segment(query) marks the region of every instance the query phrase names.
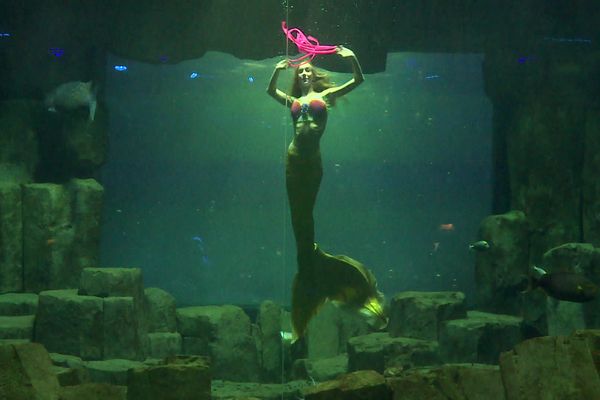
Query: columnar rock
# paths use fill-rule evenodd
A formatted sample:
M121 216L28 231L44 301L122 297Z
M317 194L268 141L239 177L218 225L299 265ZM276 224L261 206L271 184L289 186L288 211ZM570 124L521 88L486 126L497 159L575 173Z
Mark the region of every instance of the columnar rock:
M281 306L271 301L264 301L260 306L257 322L260 329L261 351L260 353L262 374L261 381L266 382L281 382L282 348L281 327L282 311Z
M349 339L348 344L348 371L367 370L374 370L382 373L389 368L400 368L431 365L439 364L439 353L437 341L432 341L400 337L391 337L387 332L380 332L359 336Z
M100 221L103 189L95 180L74 180L66 185L60 185L47 183L25 185L23 191L23 247L24 289L29 292L37 292L49 289L77 288L81 271L88 266L97 264L99 253Z
M74 355L90 360L98 360L103 358L104 335L103 322L103 299L95 296L83 296L77 294L77 288L67 290L54 290L41 292L39 296L38 312L36 317L35 332L35 341L41 343L51 352Z
M481 223L479 230L478 239L485 240L490 244L490 248L485 251L476 253L475 273L476 287L476 300L477 308L481 310L495 313L517 315L522 308L522 297L519 293L524 290L523 283L527 277L529 268L528 251L529 244L527 219L524 213L520 211L512 211L504 214L487 216Z
M148 346L146 301L144 293L142 270L138 268L86 268L82 271L78 293L82 295L96 296L109 302L114 308L114 325L111 329L115 330L114 335L120 330L119 326L130 325L126 328L127 336L127 346L135 347L135 352L127 351L136 354L135 359L143 359ZM110 298L118 297L122 299L113 302ZM120 352L125 350L118 350L115 347L114 351Z
M590 112L586 113L584 127L584 148L582 172L582 227L583 237L580 239L584 242L590 243L597 247L600 247L600 183L598 179L598 171L600 171L600 106L595 104Z
M140 347L138 331L138 315L137 317L133 297L107 297L103 299L103 335L104 339L103 354L103 359L143 359L143 354Z
M223 306L200 306L186 307L177 309L178 330L184 338L184 351L186 347L186 337L191 337L208 345L208 351L212 361L213 378L236 381L251 381L255 382L259 380L259 367L257 350L250 320L246 313L239 307L230 305Z
M600 399L600 382L588 342L585 338L581 337L548 336L529 339L515 346L514 350L502 354L500 358L500 369L507 399L516 400L543 399Z
M207 359L200 357L175 357L168 359L165 363L153 366L146 366L138 368L133 368L128 371L127 384L128 388L127 395L127 400L211 400L211 380L210 367Z
M444 363L470 363L497 364L500 353L509 350L522 340L521 326L522 318L513 316L494 314L476 311L469 311L467 318L447 321L442 325L439 341L440 355Z
M175 299L171 294L160 288L146 288L144 291L148 315L148 332L176 332L176 304Z
M75 285L79 283L78 277L83 269L89 267L97 267L99 260L99 245L101 233L101 215L103 207L104 193L104 189L98 182L93 179L72 179L67 185L70 194L72 211L73 225L75 235L72 245L72 251L71 262L74 264L73 269L73 273L77 275L70 283Z
M7 183L0 183L0 293L7 292L17 292L23 290L23 250L22 209L22 201L21 188L19 184Z
M390 306L390 319L388 329L390 336L395 337L400 336L428 340L438 340L439 331L443 322L447 320L457 319L466 317L465 295L460 292L402 292L392 298Z

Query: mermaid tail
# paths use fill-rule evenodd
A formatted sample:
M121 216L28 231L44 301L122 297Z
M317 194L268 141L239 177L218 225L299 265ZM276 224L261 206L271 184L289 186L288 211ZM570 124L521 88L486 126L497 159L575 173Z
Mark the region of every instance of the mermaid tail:
M342 255L333 256L320 250L314 242L314 226L313 211L322 176L322 166L319 152L311 157L299 157L289 151L286 163L286 183L297 250L298 271L294 279L292 291L292 322L295 339L302 337L310 320L327 299L339 302L361 311L371 317L372 321L380 327L387 324L382 305L383 296L377 289L376 281L372 273L361 263L349 257Z
M311 270L305 270L296 274L293 285L292 294L292 311L291 315L295 338L302 337L310 320L327 300L335 301L359 311L367 316L370 324L379 328L383 328L388 324L383 308L383 294L378 291L375 277L361 262L344 255L331 255L323 251L315 244L313 262L310 266Z

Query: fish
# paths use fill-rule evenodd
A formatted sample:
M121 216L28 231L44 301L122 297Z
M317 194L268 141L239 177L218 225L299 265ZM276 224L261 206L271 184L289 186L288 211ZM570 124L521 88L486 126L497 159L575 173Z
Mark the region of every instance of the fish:
M485 251L489 249L490 247L490 243L484 240L481 240L470 244L469 246L469 250L476 251Z
M573 272L562 271L549 273L540 267L534 266L530 279L530 283L528 291L540 288L549 296L559 300L581 303L587 302L593 300L598 296L599 290L599 286L584 276Z
M450 223L439 224L439 230L444 231L453 231L455 228L454 224Z
M97 104L96 93L97 95L97 87L93 87L92 81L86 82L76 81L72 81L60 85L47 95L45 99L45 104L49 112L55 112L59 109L73 110L85 106L89 108L89 120L94 121Z

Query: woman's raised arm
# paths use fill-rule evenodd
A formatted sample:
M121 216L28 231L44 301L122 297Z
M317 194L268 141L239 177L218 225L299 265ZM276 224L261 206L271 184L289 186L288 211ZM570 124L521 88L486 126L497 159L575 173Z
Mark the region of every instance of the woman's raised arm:
M346 94L355 88L359 85L364 81L364 76L361 68L357 58L353 51L349 49L339 45L338 49L337 54L345 58L349 58L352 66L353 74L353 78L344 84L339 86L334 87L323 91L323 96L331 96L340 97Z
M291 104L292 98L281 90L277 89L277 82L280 71L288 67L288 60L282 60L276 64L276 65L267 88L267 93L281 104L286 105Z

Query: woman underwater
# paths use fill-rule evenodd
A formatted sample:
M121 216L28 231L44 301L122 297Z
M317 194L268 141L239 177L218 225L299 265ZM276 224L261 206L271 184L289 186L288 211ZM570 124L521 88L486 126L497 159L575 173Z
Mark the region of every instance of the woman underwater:
M319 144L326 127L329 107L333 106L338 98L350 92L364 81L360 65L354 53L349 49L339 46L336 53L350 60L354 77L341 86L334 86L325 73L315 68L309 63L302 64L295 69L291 95L277 89L277 82L280 71L287 68L289 64L287 60L282 60L276 65L266 92L280 103L290 108L294 127L294 136L287 150L286 165L286 185L297 251L298 270L294 278L292 293L292 322L295 339L303 337L310 319L327 299L337 301L360 310L369 317L370 322L380 327L387 323L382 307L382 295L377 289L376 281L372 273L359 262L345 255L333 256L322 251L315 242L313 211L322 176L322 164Z

